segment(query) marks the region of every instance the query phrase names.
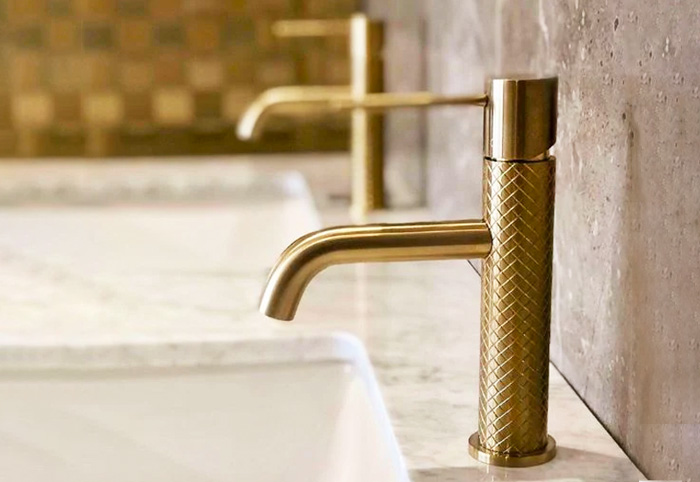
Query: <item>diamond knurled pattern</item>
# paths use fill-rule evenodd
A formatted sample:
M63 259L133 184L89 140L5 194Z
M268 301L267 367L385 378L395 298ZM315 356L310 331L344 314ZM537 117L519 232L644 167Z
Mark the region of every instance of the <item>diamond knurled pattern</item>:
M514 162L484 161L484 218L492 233L492 251L483 262L481 324L479 418L479 438L482 448L505 454L522 455L542 450L547 445L548 374L550 329L554 180L554 158L539 162Z

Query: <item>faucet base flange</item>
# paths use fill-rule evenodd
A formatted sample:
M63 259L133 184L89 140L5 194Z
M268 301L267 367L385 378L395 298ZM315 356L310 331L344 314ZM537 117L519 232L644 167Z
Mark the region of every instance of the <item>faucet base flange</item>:
M544 449L533 453L517 455L495 452L482 447L479 440L478 431L470 436L469 441L469 452L471 456L480 462L491 465L505 467L529 467L543 464L553 459L556 454L556 443L553 437L547 436L547 444Z

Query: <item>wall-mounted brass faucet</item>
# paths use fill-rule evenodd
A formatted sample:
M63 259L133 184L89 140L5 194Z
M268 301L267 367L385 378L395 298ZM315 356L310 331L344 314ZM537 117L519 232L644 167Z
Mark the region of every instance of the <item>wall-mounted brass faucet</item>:
M363 98L366 94L383 92L383 66L382 62L383 26L381 22L373 21L363 14L355 14L348 20L290 20L276 22L273 26L273 35L284 38L319 36L349 36L351 71L351 86L297 86L274 88L265 91L249 106L240 119L237 131L238 137L244 140L252 140L260 135L265 117L274 111L290 113L332 109L334 100L346 100ZM383 127L381 114L355 109L351 113L352 203L354 212L360 214L384 207L383 156Z
M325 229L302 237L288 247L270 273L261 301L261 311L268 316L284 320L292 320L305 287L319 271L334 264L368 262L483 258L482 283L479 409L478 431L469 438L470 453L481 462L504 466L520 467L542 464L555 455L555 441L547 433L548 388L555 159L548 154L556 139L557 78L524 79L505 78L489 80L486 94L466 97L439 97L424 93L400 96L389 94L371 94L362 99L333 101L336 108L377 109L397 107L418 107L454 103L484 105L483 220L352 226Z

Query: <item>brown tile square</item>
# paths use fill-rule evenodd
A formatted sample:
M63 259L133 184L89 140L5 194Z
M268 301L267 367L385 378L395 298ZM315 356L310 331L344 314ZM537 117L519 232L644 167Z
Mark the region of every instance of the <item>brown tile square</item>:
M179 17L183 12L182 0L150 0L151 12L155 20L168 19L173 19Z
M223 14L225 11L225 2L218 0L182 0L182 9L184 13L189 14L205 13L210 14Z
M153 84L154 76L154 71L152 59L147 58L145 59L124 61L121 66L120 72L121 76L121 84L126 92L142 92L151 88Z
M145 19L126 19L121 21L118 28L120 45L123 50L129 52L142 52L148 50L152 44L151 33L151 23Z
M184 67L184 60L183 56L175 53L171 54L159 54L155 60L155 81L158 86L167 86L180 85L185 82Z
M142 122L151 121L153 117L152 96L150 93L127 93L124 97L124 110L125 120L127 123L134 122Z
M44 32L40 25L36 24L15 27L13 32L14 44L18 49L39 50L44 46Z
M72 15L74 13L73 4L72 0L48 0L47 7L48 12L52 17Z
M224 3L229 13L238 13L242 14L247 12L247 9L249 1L247 0L230 0Z
M84 66L84 70L85 88L90 91L103 90L107 90L115 85L115 59L113 55L104 55L87 55L81 58Z
M41 88L43 84L44 76L43 66L44 66L42 57L36 53L23 53L18 52L10 58L9 67L10 86L13 91L28 91L37 90Z
M195 119L217 119L222 117L222 97L221 93L207 92L209 93L198 93L194 95L195 115Z
M249 51L242 51L240 50L236 53L230 55L226 67L226 80L233 84L254 84L256 79L255 56Z
M76 48L79 44L80 32L80 28L75 20L67 18L54 18L49 21L48 30L48 47L51 52L65 52Z
M118 3L117 8L119 15L126 16L138 16L143 17L148 15L149 11L148 0L119 0Z
M204 52L216 50L221 46L222 27L220 19L212 17L197 17L192 19L188 20L186 27L187 38L186 42L188 49L197 52Z
M41 19L46 10L46 0L7 0L7 17L10 22L21 22Z
M226 45L253 44L256 40L256 29L252 19L241 16L233 18L229 18L225 23L223 37Z
M65 93L53 96L53 100L55 113L55 121L58 123L80 123L82 120L81 95L77 92L72 93Z
M49 64L49 84L52 90L58 92L72 92L79 91L85 87L85 80L86 62L82 54L74 54L72 55L56 55L51 57Z
M181 24L173 22L169 22L165 23L159 23L155 25L154 32L154 39L157 47L163 47L182 48L184 45L184 41L185 35L183 26Z
M225 91L222 101L222 112L224 117L231 122L236 122L244 110L256 96L256 92L254 88L249 86L234 86Z
M2 92L0 95L0 130L4 130L8 129L12 127L11 114L11 97L7 92Z
M73 0L77 12L87 19L107 19L112 17L116 12L116 0Z
M110 24L104 23L84 23L82 29L82 45L87 50L108 50L114 48L114 42L112 28Z

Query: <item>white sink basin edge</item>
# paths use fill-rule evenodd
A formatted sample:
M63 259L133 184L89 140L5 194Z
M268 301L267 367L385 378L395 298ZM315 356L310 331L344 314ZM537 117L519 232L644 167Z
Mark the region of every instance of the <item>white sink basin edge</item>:
M137 482L297 481L302 482L408 482L409 478L368 356L360 341L348 334L323 335L165 343L94 344L67 346L37 345L23 348L22 356L9 363L6 350L0 377L0 435L0 464L6 477L25 482L114 482L126 480Z

